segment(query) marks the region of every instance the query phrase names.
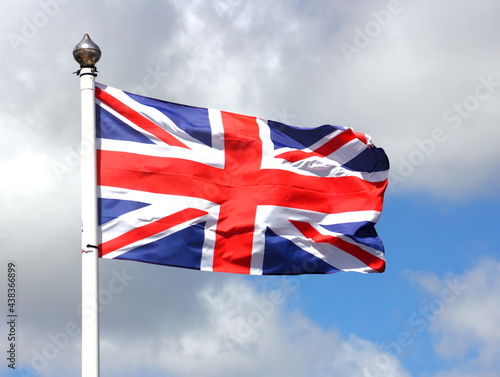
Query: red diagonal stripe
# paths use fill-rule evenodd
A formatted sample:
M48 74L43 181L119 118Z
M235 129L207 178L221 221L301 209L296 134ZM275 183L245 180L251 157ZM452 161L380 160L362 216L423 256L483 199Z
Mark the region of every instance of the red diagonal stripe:
M165 217L156 221L130 231L122 235L100 245L99 252L100 250L100 257L140 240L144 239L183 223L207 214L208 212L192 208L188 208Z
M96 86L95 93L96 98L114 110L139 127L148 132L167 144L167 145L181 147L189 149L190 148L152 121L136 111L132 109L108 93Z
M361 140L364 144L368 144L368 141L366 135L362 133L356 132L354 132L354 133L359 140Z
M353 256L358 259L369 267L378 272L384 272L385 268L385 261L377 257L357 246L345 241L338 237L322 234L315 229L311 224L299 221L289 220L303 235L317 243L327 243L332 245Z
M315 150L310 152L306 152L299 150L286 152L278 155L277 154L276 158L281 158L293 163L294 162L306 159L315 156L323 158L331 154L343 146L347 143L357 138L351 129L347 129Z

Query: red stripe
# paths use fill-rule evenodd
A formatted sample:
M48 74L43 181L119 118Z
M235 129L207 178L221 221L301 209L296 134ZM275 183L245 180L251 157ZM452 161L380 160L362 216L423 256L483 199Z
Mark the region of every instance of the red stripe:
M165 217L156 221L132 230L122 235L100 245L100 257L140 240L141 240L159 233L180 224L207 214L208 212L192 208L188 208Z
M116 187L165 194L199 197L219 204L230 203L238 203L258 205L272 205L288 207L293 203L293 208L329 213L335 213L365 210L382 211L383 195L388 180L380 182L367 182L356 177L323 177L303 176L289 171L268 169L238 174L234 171L231 175L226 174L225 170L212 167L197 162L180 159L145 156L129 153L97 150L98 168L98 185Z
M225 201L221 206L217 225L213 264L213 271L249 274L252 254L256 209L262 196L261 189L256 186L256 181L263 172L260 168L262 156L262 142L259 135L259 129L256 118L232 113L221 112L222 121L224 125L224 148L225 154L223 175L228 177L227 182L228 187L224 189ZM256 192L260 194L256 202L255 197Z
M357 138L351 129L347 129L340 134L336 136L315 150L310 152L306 152L299 150L286 152L276 156L276 158L282 158L292 163L298 161L309 158L314 156L322 158L328 156L343 146L347 143Z
M114 110L139 127L148 132L167 144L167 145L181 147L189 149L186 145L159 126L141 114L126 105L105 91L100 89L99 87L95 87L95 92L96 98Z
M379 258L357 246L346 241L338 237L322 234L315 229L311 224L299 221L289 220L303 235L317 243L328 243L358 259L369 267L378 272L384 272L385 268L385 261Z

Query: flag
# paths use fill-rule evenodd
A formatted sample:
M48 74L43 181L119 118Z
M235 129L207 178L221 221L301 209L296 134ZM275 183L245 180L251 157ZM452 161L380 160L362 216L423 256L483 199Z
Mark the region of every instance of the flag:
M385 268L384 247L374 227L381 214L384 194L388 181L389 162L383 150L374 146L370 137L339 126L325 125L314 128L301 128L245 115L177 104L128 93L105 85L97 84L95 90L96 104L97 166L100 258L122 259L201 270L247 274L284 274L329 273L340 271L383 272Z

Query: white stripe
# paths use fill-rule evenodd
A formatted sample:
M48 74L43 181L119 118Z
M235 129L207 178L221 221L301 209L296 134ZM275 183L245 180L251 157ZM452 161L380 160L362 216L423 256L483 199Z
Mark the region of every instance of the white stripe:
M259 128L259 134L262 144L262 152L261 169L272 168L271 166L276 162L276 166L279 166L281 161L276 159L275 160L274 145L271 139L271 131L266 120L257 118L257 124Z
M215 244L217 221L218 223L220 206L215 206L212 210L206 220L204 236L204 241L202 249L202 255L200 265L200 270L207 271L213 271L213 264Z
M257 215L260 216L258 223L267 224L276 224L276 219L283 219L287 224L289 220L293 220L323 225L332 225L348 223L365 222L371 222L375 223L379 220L381 213L380 211L367 210L361 211L355 211L331 214L294 208L266 205L261 205L257 207Z
M97 139L97 148L101 150L137 154L147 156L166 158L184 159L189 161L193 161L219 168L223 168L223 155L212 150L198 147L192 150L180 147L173 147L163 143L157 145L153 144L139 143L127 141L107 139Z
M222 120L221 111L212 109L208 109L208 116L211 128L212 136L212 148L222 153L222 157L223 159L224 145L224 128Z

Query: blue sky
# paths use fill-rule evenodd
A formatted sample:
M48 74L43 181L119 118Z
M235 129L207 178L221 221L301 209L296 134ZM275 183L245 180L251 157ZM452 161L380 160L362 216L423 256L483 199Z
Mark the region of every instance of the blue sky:
M102 376L298 376L497 377L500 364L500 257L497 241L500 177L499 129L500 101L499 2L491 0L468 2L318 0L314 1L168 0L146 4L142 2L45 0L20 2L9 0L1 2L0 46L6 57L0 63L4 75L0 92L0 172L0 265L2 314L7 310L5 273L8 261L15 261L18 270L16 371L8 368L7 360L0 361L0 376L80 376L80 144L80 109L77 68L70 52L86 32L103 50L97 81L131 92L189 105L217 108L306 127L330 123L368 133L387 153L391 162L391 179L378 229L386 248L387 270L382 274L339 273L327 276L260 277L198 272L122 261L103 260L100 264ZM6 320L1 321L0 350L8 350Z

